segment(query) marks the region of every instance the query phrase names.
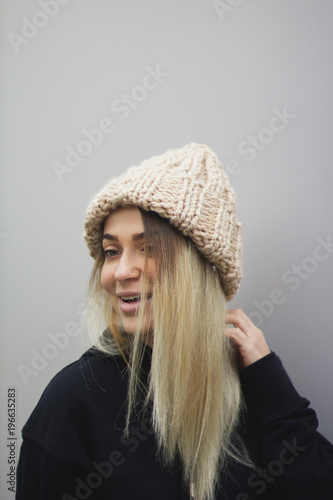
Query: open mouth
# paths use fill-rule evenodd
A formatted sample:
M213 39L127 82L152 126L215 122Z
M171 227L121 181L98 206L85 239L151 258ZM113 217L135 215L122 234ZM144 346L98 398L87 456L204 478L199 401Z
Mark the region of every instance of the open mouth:
M129 304L133 304L141 301L141 295L139 294L137 295L129 296L125 297L121 297L121 300L125 303ZM152 296L152 294L150 292L146 297L147 300L151 298Z

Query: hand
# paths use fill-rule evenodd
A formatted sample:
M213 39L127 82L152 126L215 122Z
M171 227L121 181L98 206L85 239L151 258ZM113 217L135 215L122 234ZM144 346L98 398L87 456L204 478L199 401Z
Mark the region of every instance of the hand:
M225 327L225 335L234 341L237 351L237 355L240 368L244 368L255 362L270 353L270 350L266 342L263 332L255 326L241 309L231 309L227 311L226 318L226 324L234 324L235 327Z

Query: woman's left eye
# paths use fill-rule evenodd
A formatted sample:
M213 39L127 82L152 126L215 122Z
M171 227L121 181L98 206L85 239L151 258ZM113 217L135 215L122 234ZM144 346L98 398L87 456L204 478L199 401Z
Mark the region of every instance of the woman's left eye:
M151 255L153 253L154 249L154 247L152 246L142 246L141 249L142 252L147 252L148 255Z

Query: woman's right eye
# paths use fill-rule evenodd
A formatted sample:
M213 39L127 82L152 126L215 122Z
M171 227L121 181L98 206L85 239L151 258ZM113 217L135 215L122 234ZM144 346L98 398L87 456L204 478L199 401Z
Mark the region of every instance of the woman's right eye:
M118 255L119 253L119 251L114 249L106 249L105 251L104 249L104 254L106 258L112 258Z

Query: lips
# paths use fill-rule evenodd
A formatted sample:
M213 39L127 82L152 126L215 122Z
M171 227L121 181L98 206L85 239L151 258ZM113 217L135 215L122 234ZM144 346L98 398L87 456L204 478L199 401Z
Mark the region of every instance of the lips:
M120 307L122 311L122 312L131 313L136 313L139 307L139 306L141 299L141 293L125 292L124 293L120 293L116 295L120 298ZM147 296L147 300L149 300L152 296L152 294L148 292Z

